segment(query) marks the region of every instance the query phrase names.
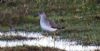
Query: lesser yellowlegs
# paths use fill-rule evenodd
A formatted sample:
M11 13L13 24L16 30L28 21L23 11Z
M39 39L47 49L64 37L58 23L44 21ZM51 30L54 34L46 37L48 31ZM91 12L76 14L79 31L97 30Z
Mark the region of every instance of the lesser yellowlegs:
M57 28L57 23L56 25L53 21L49 20L44 12L40 12L39 14L40 20L40 25L43 30L47 32L54 32L54 37L53 35L54 39L54 48L55 46L55 31L59 30Z
M40 25L43 30L49 32L53 32L57 30L57 26L53 21L49 20L44 12L40 12L39 14L40 20Z

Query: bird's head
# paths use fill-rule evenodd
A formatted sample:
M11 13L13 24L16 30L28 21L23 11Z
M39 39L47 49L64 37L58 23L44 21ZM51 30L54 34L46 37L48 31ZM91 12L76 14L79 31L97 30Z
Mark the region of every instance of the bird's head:
M41 11L38 13L39 17L46 17L46 16L45 12Z

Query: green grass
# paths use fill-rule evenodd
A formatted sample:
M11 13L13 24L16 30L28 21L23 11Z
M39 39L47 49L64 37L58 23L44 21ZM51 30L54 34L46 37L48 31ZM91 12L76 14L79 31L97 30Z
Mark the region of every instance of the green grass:
M100 21L99 23L100 20L97 20L94 15L94 17L89 17L77 18L73 16L63 16L65 17L62 16L58 18L58 19L62 26L65 26L65 29L62 31L60 37L61 35L63 39L64 38L78 41L80 44L87 45L100 45L100 37L99 39L100 35ZM53 17L52 20L54 18L56 21L56 17ZM62 18L64 20L65 21L61 22ZM81 17L80 15L79 17Z

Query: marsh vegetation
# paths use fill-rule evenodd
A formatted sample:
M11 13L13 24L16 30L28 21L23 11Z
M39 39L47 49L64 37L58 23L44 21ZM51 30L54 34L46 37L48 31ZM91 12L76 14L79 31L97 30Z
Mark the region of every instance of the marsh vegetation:
M39 25L39 20L38 13L40 10L44 10L46 13L49 19L52 19L57 23L66 28L64 28L64 29L59 32L59 36L61 36L61 39L68 39L73 41L77 41L79 44L86 45L100 46L100 37L99 39L100 35L100 4L99 0L0 0L0 31L3 32L14 31L18 32L16 31L34 32L41 32L41 29ZM28 39L25 37L21 37L20 39L20 36L12 37L14 36L8 37L3 36L0 38L1 42L3 40L9 40L18 39L22 40L23 39ZM35 39L33 38L28 38L31 39Z

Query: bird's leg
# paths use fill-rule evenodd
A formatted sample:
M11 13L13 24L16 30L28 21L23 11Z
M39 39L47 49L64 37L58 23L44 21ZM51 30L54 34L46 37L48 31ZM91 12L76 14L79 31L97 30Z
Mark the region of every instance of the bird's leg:
M48 32L46 32L46 37L48 37Z
M54 32L54 37L53 35L54 39L54 48L55 46L55 42L56 38L55 40L56 36L56 32Z
M42 29L42 33L45 37L47 33L47 32L43 30Z

